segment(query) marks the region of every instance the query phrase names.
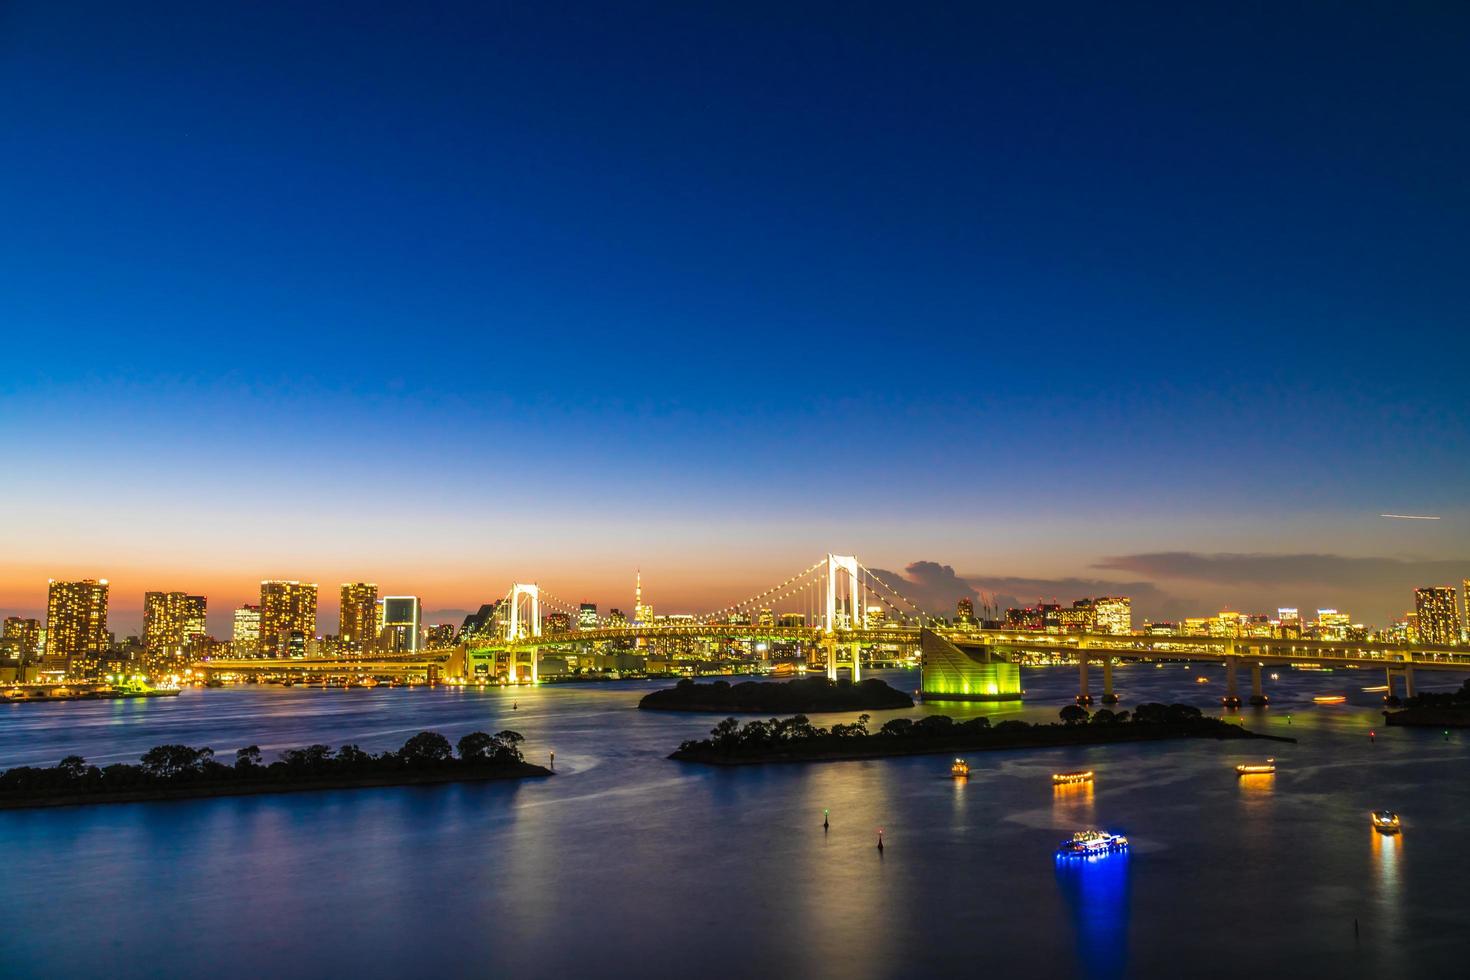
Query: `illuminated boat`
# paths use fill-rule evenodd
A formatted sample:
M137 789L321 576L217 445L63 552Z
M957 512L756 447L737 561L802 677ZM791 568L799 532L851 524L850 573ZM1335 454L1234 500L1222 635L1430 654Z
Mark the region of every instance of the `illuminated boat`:
M960 758L956 758L951 768L951 773L954 778L966 778L969 774L970 768L965 760Z
M1252 764L1240 764L1235 767L1239 775L1252 775L1275 774L1276 768L1274 758L1269 758L1264 763Z
M1315 704L1338 704L1345 703L1347 699L1346 696L1338 695L1321 695L1312 697Z
M1127 850L1129 843L1126 837L1094 830L1088 830L1075 833L1070 840L1063 842L1057 850L1056 854L1059 859L1092 859Z
M1274 672L1269 675L1271 680L1275 681L1280 679L1279 673Z
M1400 828L1400 820L1396 812L1386 811L1373 811L1370 816L1374 829L1382 833L1389 834L1397 833Z
M1196 677L1196 683L1201 684L1208 683L1209 681L1208 677L1200 675Z
M1362 688L1362 691L1370 693L1378 693L1387 692L1389 689L1388 685L1377 685L1375 686L1367 686Z
M1093 781L1094 777L1093 771L1082 771L1054 773L1052 777L1054 785L1068 785L1089 782Z

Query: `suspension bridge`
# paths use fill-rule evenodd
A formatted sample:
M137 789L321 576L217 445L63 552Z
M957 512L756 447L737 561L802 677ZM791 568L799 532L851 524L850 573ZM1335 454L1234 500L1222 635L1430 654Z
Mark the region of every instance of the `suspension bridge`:
M493 621L483 635L463 636L456 645L415 652L297 658L211 658L192 665L204 675L385 676L506 683L538 683L543 656L603 648L646 657L667 646L702 644L708 649L782 647L810 667L820 664L834 682L844 670L854 682L862 678L864 652L889 651L896 660L916 655L922 666L921 695L926 700L1003 700L1021 697L1020 664L1070 662L1078 666L1078 703L1092 703L1092 669L1101 671L1101 702L1114 703L1113 666L1143 660L1183 660L1224 666L1227 708L1242 704L1236 677L1241 666L1249 670L1252 704L1267 703L1261 669L1275 665L1310 662L1326 666L1383 668L1392 691L1396 682L1412 695L1415 669L1470 671L1470 648L1398 644L1359 640L1313 640L1167 635L1056 633L951 625L933 616L851 555L829 554L808 567L743 600L701 615L651 616L640 600L631 620L582 623L580 604L567 603L536 583L514 582L493 606Z

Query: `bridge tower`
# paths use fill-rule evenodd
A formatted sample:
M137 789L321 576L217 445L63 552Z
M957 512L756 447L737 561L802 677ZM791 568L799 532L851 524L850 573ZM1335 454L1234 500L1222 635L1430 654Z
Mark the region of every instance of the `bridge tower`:
M506 641L513 644L527 637L538 639L541 635L541 622L539 592L537 584L514 583L510 592L506 634ZM517 654L512 647L508 657L510 682L515 683L518 679ZM531 650L531 681L534 685L538 680L538 669L539 649L533 646ZM523 605L527 613L522 615Z
M848 628L855 629L861 626L860 618L864 613L861 603L859 567L855 556L841 556L829 553L827 557L827 581L824 632L827 636L826 644L828 656L827 671L829 680L835 681L837 677L837 642L835 636L838 625L838 585L839 573L846 573L846 595L851 621ZM850 645L851 661L851 678L855 682L861 679L859 643L853 641Z

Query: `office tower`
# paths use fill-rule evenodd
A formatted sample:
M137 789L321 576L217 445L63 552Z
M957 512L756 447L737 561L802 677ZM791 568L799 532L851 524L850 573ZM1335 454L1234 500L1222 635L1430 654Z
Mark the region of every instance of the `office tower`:
M1092 599L1084 599L1075 600L1070 608L1057 608L1057 621L1059 629L1064 632L1072 632L1089 633L1096 629L1096 613Z
M430 625L425 631L425 649L438 649L454 645L455 629L452 623Z
M420 627L421 611L419 598L410 596L393 596L382 599L382 629L380 635L381 649L390 652L417 652L421 647Z
M375 649L378 637L378 587L373 583L342 583L340 590L340 613L339 640L342 650L349 654L366 654Z
M1132 633L1132 620L1131 597L1121 596L1099 597L1093 599L1095 632L1119 635L1127 635Z
M759 610L756 622L758 626L765 627L773 627L776 623L776 619L774 611L770 608L763 608Z
M261 609L260 605L244 604L233 611L231 651L235 656L244 657L256 656L259 652Z
M625 614L619 608L611 608L608 615L607 625L614 628L626 626L627 622Z
M1462 581L1461 597L1464 605L1461 620L1462 639L1470 643L1470 577Z
M95 672L96 665L108 647L109 639L107 630L108 580L85 580L65 582L53 580L49 581L45 652L42 669L84 675Z
M260 601L260 650L264 656L305 655L306 644L315 638L316 630L317 604L317 584L291 580L266 580L261 582Z
M571 628L571 615L564 612L552 612L545 615L543 625L544 631L553 633L568 632Z
M491 603L482 604L476 612L466 616L460 630L460 641L468 644L495 639L500 606L504 603L502 599Z
M597 604L584 602L579 606L577 625L579 630L595 630L598 624Z
M1417 614L1419 643L1440 646L1459 643L1460 627L1456 593L1453 586L1419 588L1415 590L1415 610Z
M1351 626L1351 619L1349 614L1335 609L1319 609L1316 627L1316 638L1326 640L1343 640L1347 638L1348 631Z

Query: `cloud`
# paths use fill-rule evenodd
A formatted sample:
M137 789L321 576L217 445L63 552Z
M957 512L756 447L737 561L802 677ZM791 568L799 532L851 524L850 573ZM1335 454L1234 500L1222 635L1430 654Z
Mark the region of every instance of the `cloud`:
M1470 574L1470 560L1410 560L1380 557L1351 557L1328 554L1288 554L1161 552L1107 557L1092 567L1161 579L1184 580L1234 585L1294 585L1335 586L1350 589L1396 587L1410 589L1426 585L1453 584Z
M1188 604L1148 581L1122 581L1080 577L1038 578L980 573L957 574L952 566L926 560L909 563L903 573L873 568L873 573L891 587L932 613L951 617L958 598L970 598L978 605L1001 609L1044 601L1068 603L1083 597L1106 595L1125 595L1133 598L1136 613L1154 618L1176 617L1188 614Z

